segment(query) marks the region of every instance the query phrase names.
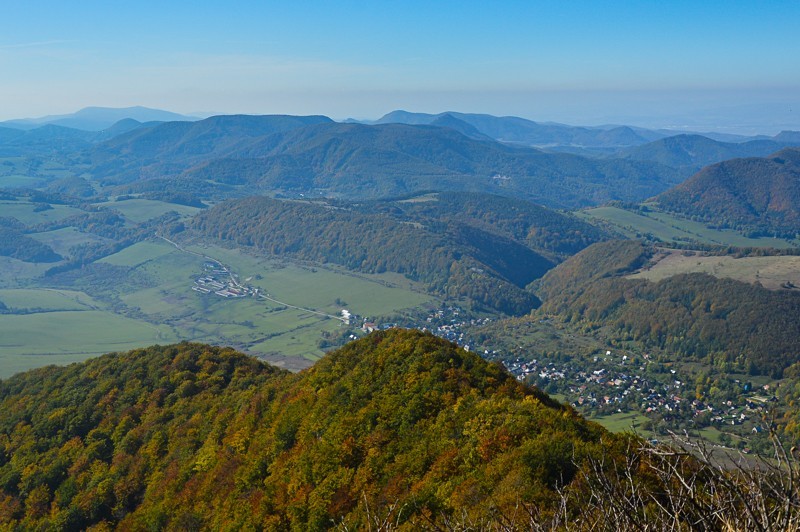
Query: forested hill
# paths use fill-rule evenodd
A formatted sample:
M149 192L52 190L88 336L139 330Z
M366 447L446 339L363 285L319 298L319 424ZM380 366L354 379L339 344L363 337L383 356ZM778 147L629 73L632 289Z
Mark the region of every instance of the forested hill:
M610 238L604 231L573 216L561 213L524 200L488 194L461 192L449 192L432 194L401 200L365 203L364 208L372 212L386 212L395 216L401 215L410 221L424 219L449 221L455 223L472 226L522 243L538 252L548 253L558 257L573 255L593 243Z
M335 123L325 117L257 116L219 116L196 122L177 122L139 128L94 146L79 157L93 177L113 193L148 192L155 190L192 191L201 197L229 197L242 194L238 187L246 187L249 192L281 193L298 198L300 194L362 200L385 198L427 191L476 191L519 197L562 208L594 205L612 200L639 201L652 196L681 181L676 170L656 163L616 159L601 160L566 154L550 153L527 147L512 147L484 137L468 124L448 115L434 125L379 124L373 125Z
M695 216L719 226L735 228L752 235L781 235L794 237L800 230L800 148L787 148L767 158L756 158L734 159L706 167L687 181L657 196L656 200L662 208L690 216Z
M419 220L412 222L395 218L385 213L362 212L324 203L284 201L263 197L255 197L224 202L200 214L193 220L191 228L204 235L252 247L270 255L287 255L300 259L338 264L354 270L373 273L396 272L423 283L433 292L451 297L465 297L477 304L511 314L526 313L538 305L537 297L524 289L527 284L540 277L553 266L552 262L530 248L511 239L468 225L435 221L427 226Z
M674 170L656 163L610 159L598 160L573 155L549 153L530 148L514 148L499 143L472 139L449 127L413 126L400 124L368 125L331 123L314 125L267 138L237 152L230 160L218 161L205 171L199 170L195 177L237 177L265 189L282 189L288 192L323 192L326 196L356 199L391 197L426 190L447 190L487 192L519 197L558 207L573 207L600 203L614 199L643 198L679 182L680 178Z
M676 168L687 168L692 174L705 166L730 159L748 157L765 157L787 146L797 145L797 141L792 143L788 136L753 140L745 142L723 142L700 135L690 134L682 134L668 137L621 151L618 155L630 159L644 161L652 161Z
M614 242L597 243L564 262L542 278L539 293L544 301L540 311L591 326L606 326L616 330L622 336L665 349L673 356L697 359L720 368L779 377L785 369L800 360L796 340L800 335L800 294L790 291L771 291L761 287L730 279L723 279L700 273L674 275L658 282L624 277L633 270L645 265L651 254L649 248L635 241Z
M123 182L144 179L161 174L171 175L186 169L197 162L225 156L260 138L316 123L332 122L329 118L321 116L300 116L278 115L257 116L247 115L221 115L194 122L168 122L136 129L95 146L85 155L92 165L92 172L102 182Z
M103 356L81 364L37 369L0 382L0 520L11 529L84 529L96 525L126 529L267 529L320 530L344 524L350 529L366 529L376 512L409 529L444 527L453 522L501 522L523 508L545 518L557 510L556 486L575 484L576 495L584 488L576 476L588 457L607 455L617 439L536 391L517 382L507 371L434 336L414 331L393 330L374 334L328 355L312 369L294 376L227 349L188 343Z

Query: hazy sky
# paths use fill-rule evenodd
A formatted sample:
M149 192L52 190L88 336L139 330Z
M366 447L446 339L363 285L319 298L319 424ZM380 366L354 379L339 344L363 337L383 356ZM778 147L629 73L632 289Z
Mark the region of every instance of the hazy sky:
M448 110L518 115L533 119L586 124L612 122L681 126L702 123L712 128L800 126L800 1L788 1L549 1L281 1L225 2L141 0L135 2L0 0L0 119L68 113L89 105L119 107L142 105L186 113L323 114L336 118L375 118L396 108L430 113Z

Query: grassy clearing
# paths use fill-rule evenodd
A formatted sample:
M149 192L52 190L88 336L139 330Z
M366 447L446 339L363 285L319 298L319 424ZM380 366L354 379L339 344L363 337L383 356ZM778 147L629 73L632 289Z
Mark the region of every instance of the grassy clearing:
M69 227L41 233L30 234L31 237L51 247L57 253L65 257L70 255L70 248L77 245L95 243L109 242L109 240L99 236L82 232L73 227Z
M19 174L0 175L0 188L36 188L45 184L45 180L37 177L28 176Z
M50 264L34 264L7 257L0 257L0 287L16 287L28 283L34 279L39 277L48 269L54 265Z
M0 300L10 309L14 312L31 312L37 309L46 312L76 310L95 310L103 305L81 292L66 290L44 289L1 289L0 294Z
M138 223L144 222L162 215L168 212L176 211L183 216L190 217L200 211L199 208L169 203L160 201L143 199L131 199L129 200L99 203L98 205L113 209L119 211L124 217L133 222Z
M799 242L772 238L749 238L733 231L711 229L701 223L676 217L662 212L652 211L645 215L614 207L600 207L577 212L581 217L603 221L608 223L627 236L633 238L640 235L649 234L663 241L685 242L697 242L707 244L743 247L770 247L782 249L797 246Z
M189 246L192 251L215 257L233 269L243 281L249 278L248 284L259 287L276 299L295 305L337 314L344 306L336 303L336 299L345 302L345 307L358 314L368 316L389 314L402 310L432 303L432 296L414 291L412 283L401 276L358 274L339 269L307 266L248 255L239 251L209 246Z
M611 432L623 432L632 431L635 426L636 431L641 433L643 424L650 420L645 416L638 413L618 413L614 414L589 418L596 422Z
M148 262L173 252L175 248L164 242L144 241L128 247L115 254L106 257L97 262L134 268Z
M778 290L782 288L782 284L789 282L796 286L800 286L800 256L775 256L735 258L731 256L703 256L699 254L689 255L677 250L662 249L655 258L657 262L648 269L636 273L628 277L658 281L678 274L703 272L721 278L729 278L749 283L759 282L766 288Z
M35 210L36 206L32 203L24 201L0 201L0 215L15 218L27 225L32 225L44 222L55 221L83 212L75 208L63 205L52 205L52 209L36 212Z
M46 312L23 315L5 315L0 318L0 377L7 377L19 371L53 363L62 364L81 360L110 351L125 350L158 343L170 343L179 340L167 326L156 326L103 311L64 311L60 312Z

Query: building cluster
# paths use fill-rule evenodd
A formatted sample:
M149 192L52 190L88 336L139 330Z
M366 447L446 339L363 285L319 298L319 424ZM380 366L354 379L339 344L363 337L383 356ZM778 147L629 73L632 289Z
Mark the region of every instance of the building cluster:
M259 289L241 285L236 282L226 267L213 263L206 263L204 266L204 271L203 275L195 280L191 288L195 291L206 294L212 293L218 296L226 298L238 298L250 296L258 296Z

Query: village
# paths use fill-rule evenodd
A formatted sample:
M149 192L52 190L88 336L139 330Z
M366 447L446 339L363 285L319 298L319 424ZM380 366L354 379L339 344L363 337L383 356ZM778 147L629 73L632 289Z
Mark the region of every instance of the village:
M730 392L723 399L699 399L696 386L683 378L673 369L666 370L645 354L640 361L630 355L607 350L596 354L582 363L521 358L506 359L498 352L483 352L486 358L499 360L520 380L532 384L549 393L563 397L570 405L586 414L602 416L612 414L637 412L645 415L652 421L649 426L654 430L667 428L698 429L714 427L739 434L759 433L764 430L762 418L775 398L770 392L770 385L754 388L751 383L732 379Z

